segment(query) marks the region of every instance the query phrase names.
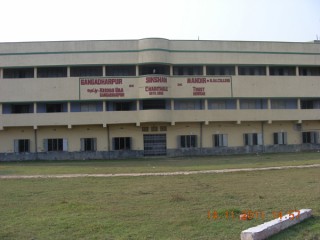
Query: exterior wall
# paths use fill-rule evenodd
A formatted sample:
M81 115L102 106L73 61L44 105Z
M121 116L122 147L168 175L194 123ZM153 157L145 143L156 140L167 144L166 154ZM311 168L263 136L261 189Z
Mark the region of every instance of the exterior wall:
M314 99L319 102L320 76L299 76L299 69L303 67L320 67L320 52L319 43L244 42L228 41L181 41L162 39L142 39L140 40L107 41L40 42L34 43L0 43L0 160L23 159L97 159L127 157L142 157L144 153L144 135L153 134L166 134L167 156L286 151L314 150L319 148L320 138L313 144L302 144L302 131L320 132L320 117L318 105L310 109L301 109L301 100L306 99ZM70 77L70 67L86 65L102 67L103 76L108 68L114 66L133 65L137 71L135 76ZM13 78L8 79L3 77L5 68L31 67L35 74L41 66L58 66L67 68L67 77L36 78ZM69 140L67 152L45 152L43 141L49 139L60 138ZM235 74L223 76L206 75L206 66L233 65ZM139 68L148 65L165 65L171 70L165 75L160 74L140 75ZM263 133L263 144L259 146L244 146L243 133ZM132 139L130 151L113 151L112 138L128 137ZM173 75L175 66L196 66L203 70L202 75ZM97 138L97 152L81 152L80 138ZM15 139L30 139L30 153L20 154L14 153L14 143ZM239 75L239 68L245 66L262 66L266 71L266 75ZM197 144L195 148L180 148L179 135L197 135ZM295 70L293 76L280 76L270 75L270 67L288 66ZM156 99L165 101L164 109L153 109L143 110L143 101ZM213 134L226 134L228 138L228 147L213 147ZM287 132L287 145L274 145L273 132ZM62 103L64 112L47 113L45 108L47 103ZM12 112L12 104L30 104L30 112L18 114ZM79 104L89 102L97 103L97 112L81 112ZM131 101L130 111L116 111L113 103L120 101ZM290 100L285 109L273 109L271 102L276 99ZM255 109L244 109L241 102L249 99L256 100ZM222 99L226 101L225 110L212 107L213 101ZM101 79L105 84L84 83ZM103 90L113 93L102 95ZM184 109L193 105L195 109ZM147 126L149 131L143 131Z

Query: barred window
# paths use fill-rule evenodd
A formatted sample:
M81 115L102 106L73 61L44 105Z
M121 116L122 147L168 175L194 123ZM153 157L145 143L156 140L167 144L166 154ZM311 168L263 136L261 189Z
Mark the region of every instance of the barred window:
M180 143L180 147L183 148L193 148L197 147L197 136L195 135L181 135L183 136L179 136Z
M113 138L113 150L131 150L131 138L129 137L115 137L117 138Z

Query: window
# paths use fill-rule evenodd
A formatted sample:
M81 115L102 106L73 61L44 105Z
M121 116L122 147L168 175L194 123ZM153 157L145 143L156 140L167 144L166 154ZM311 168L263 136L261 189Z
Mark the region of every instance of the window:
M115 137L117 138L113 138L113 150L131 150L131 138L129 137Z
M14 152L19 153L23 153L30 152L30 140L28 139L17 139L19 140L14 140Z
M151 126L151 132L157 132L158 131L158 127L156 126Z
M245 133L244 136L244 144L245 146L262 145L262 134L260 133Z
M314 132L310 131L312 132L302 132L302 143L309 143L316 144L320 141L318 141L319 136L318 132Z
M167 126L160 126L160 131L167 131Z
M301 109L319 109L320 107L320 100L301 100Z
M219 110L224 109L236 109L236 100L226 99L209 99L208 102L208 109L215 109Z
M320 67L299 67L299 75L302 76L320 76Z
M173 75L203 75L203 67L201 66L174 66L173 69Z
M281 145L286 145L287 143L287 133L285 132L277 132L273 134L274 142L274 144Z
M296 71L295 67L278 66L270 66L269 69L271 77L272 75L277 76L294 76L296 75Z
M8 69L4 68L3 71L3 78L34 78L34 68L13 68Z
M297 109L297 100L295 99L272 99L271 102L271 109Z
M143 110L162 109L166 109L166 100L143 100L142 103L142 108Z
M63 105L59 103L55 103L57 104L46 104L46 112L49 113L59 112L63 112Z
M78 67L70 67L70 76L73 77L77 77L94 76L102 76L102 66L82 66Z
M266 67L264 66L240 66L238 67L239 75L266 75Z
M82 138L80 139L81 147L81 151L96 151L97 139L95 138Z
M81 103L80 106L80 111L83 112L96 112L97 110L97 104L93 102L89 103L91 102L86 102L88 103Z
M228 143L227 134L214 134L213 137L214 146L217 147L227 147L228 145Z
M29 113L33 112L31 110L31 105L29 104L16 104L12 105L12 113L15 114L25 113Z
M148 132L149 131L149 127L142 127L142 132Z
M235 66L227 65L223 66L207 66L207 75L235 75Z
M63 77L67 77L67 67L39 67L41 68L37 68L37 77L40 78L51 78L58 77L56 78Z
M241 99L240 102L240 109L266 109L267 107L267 100L265 99Z
M114 102L113 105L114 103L113 110L116 111L128 111L135 110L136 107L135 102Z
M210 102L210 109L226 109L226 101L222 100L217 100Z
M125 66L107 66L106 69L106 76L135 76L136 74L136 66L134 65L129 65Z
M195 135L181 135L183 136L179 136L180 140L180 147L183 148L193 148L197 147L197 143L196 142L197 136Z
M141 65L143 66L139 66L139 71L140 75L147 75L156 74L169 75L170 73L170 67L167 65Z
M63 139L59 138L60 139L44 139L44 150L48 152L55 151L67 151L68 147L68 143L67 139Z
M198 110L202 109L202 100L175 100L175 110Z

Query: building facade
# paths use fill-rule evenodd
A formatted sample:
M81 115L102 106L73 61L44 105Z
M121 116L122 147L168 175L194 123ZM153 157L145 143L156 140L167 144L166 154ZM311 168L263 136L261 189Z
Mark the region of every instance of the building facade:
M262 42L216 41L187 41L160 39L105 41L32 42L24 43L0 43L0 160L48 159L99 159L166 155L174 156L261 152L284 152L320 149L319 141L320 119L320 45L318 41L307 43Z

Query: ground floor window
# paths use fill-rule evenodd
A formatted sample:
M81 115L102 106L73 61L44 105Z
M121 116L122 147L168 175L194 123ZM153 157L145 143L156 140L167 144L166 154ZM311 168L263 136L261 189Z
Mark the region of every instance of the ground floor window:
M180 147L183 148L193 148L197 147L197 141L196 143L197 137L196 135L181 135L183 136L179 136L180 142Z
M18 140L14 140L14 152L19 153L31 152L30 151L30 140L28 139L16 139Z
M246 133L242 136L244 136L244 144L245 146L262 145L262 134L260 133Z
M227 147L228 145L228 143L227 134L214 134L213 137L214 147Z
M44 139L44 150L49 152L54 151L67 151L68 149L68 144L67 139L64 139L61 138L57 139Z
M117 138L113 138L113 150L131 150L131 138L129 137L115 137Z
M82 138L80 139L81 145L81 151L96 151L97 139L95 138Z
M310 131L312 132L302 132L302 143L311 143L315 144L319 142L318 140L319 136L318 132L314 132Z
M280 145L284 145L287 144L287 133L285 132L277 132L273 134L274 142L274 144Z

